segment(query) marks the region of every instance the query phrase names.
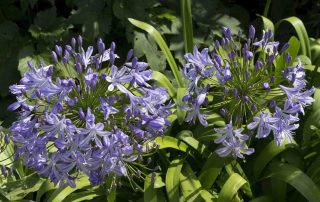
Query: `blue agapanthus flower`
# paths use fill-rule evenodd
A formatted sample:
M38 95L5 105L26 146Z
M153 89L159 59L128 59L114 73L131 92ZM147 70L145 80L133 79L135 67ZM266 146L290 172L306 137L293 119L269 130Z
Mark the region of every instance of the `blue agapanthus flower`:
M267 138L272 132L277 145L282 145L285 140L293 141L294 130L298 129L299 113L304 114L304 108L310 105L315 101L312 97L315 88L306 89L305 71L304 67L300 61L292 61L292 58L286 50L290 47L285 43L279 52L279 42L271 40L273 34L271 30L263 31L261 38L257 38L254 27L250 25L247 40L245 40L239 36L233 37L230 28L223 28L224 35L220 41L217 40L214 45L213 52L206 48L200 51L195 46L192 54L188 52L185 56L187 63L184 67L184 76L189 81L188 88L188 92L183 99L184 104L183 108L188 112L185 121L194 123L197 119L204 127L208 124L206 120L207 114L203 114L203 109L207 108L214 111L219 111L229 124L221 129L214 129L219 136L214 142L223 145L215 151L221 156L231 155L234 157L244 158L243 154L250 154L254 152L253 148L249 148L246 141L250 139L248 134L255 134L250 137L254 136L258 138ZM278 57L283 57L285 67L282 72L276 71L275 65Z
M121 176L132 176L138 172L132 162L142 158L142 155L148 151L146 144L152 142L155 138L164 134L167 127L170 123L167 118L171 113L170 109L172 105L168 103L169 97L166 89L153 86L151 82L152 72L149 68L147 63L138 61L130 50L124 64L120 65L116 61L118 57L115 53L115 44L111 43L110 49L106 49L105 45L101 39L98 40L97 47L98 52L96 54L92 45L86 49L82 47L82 38L79 36L78 40L72 39L71 44L63 48L57 45L51 55L55 63L51 65L41 65L37 67L29 61L29 69L24 75L18 84L10 86L10 92L17 96L17 101L9 106L8 110L19 110L19 118L10 128L12 139L16 147L16 157L21 157L26 165L42 176L47 177L56 184L67 184L74 187L79 174L86 174L93 185L102 183L106 176L112 173Z

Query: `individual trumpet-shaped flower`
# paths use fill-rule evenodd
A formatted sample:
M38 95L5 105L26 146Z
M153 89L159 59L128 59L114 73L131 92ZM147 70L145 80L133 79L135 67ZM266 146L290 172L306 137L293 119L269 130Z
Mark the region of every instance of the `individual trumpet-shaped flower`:
M292 131L297 129L299 126L299 124L295 123L299 121L299 118L290 114L287 114L282 111L279 107L276 107L276 111L274 115L275 117L279 119L279 121L275 122L273 130L274 138L278 146L282 145L286 138L287 139L288 139L291 144L293 140L292 135L293 132Z
M219 144L222 143L223 147L216 150L216 152L219 156L224 157L230 154L235 158L239 157L240 158L244 158L243 154L250 154L254 152L254 148L248 148L247 144L246 146L246 141L249 137L247 135L243 134L242 133L244 129L240 128L236 129L235 130L233 126L231 121L230 123L225 126L223 129L217 128L214 130L222 137L215 139L215 143Z
M271 117L269 113L265 112L261 112L259 117L255 117L253 118L253 122L247 125L247 128L250 130L254 130L252 129L258 128L256 136L258 137L256 138L266 138L270 133L272 129L276 129L275 128L274 124L279 121L279 118L277 118Z
M113 91L115 87L117 88L124 93L128 93L128 91L123 85L123 83L128 83L132 80L132 76L128 74L126 74L127 70L127 68L126 67L122 67L118 72L118 67L117 67L113 65L111 68L110 72L110 76L107 75L105 78L111 84L107 87L109 91Z
M248 155L252 154L254 151L254 149L252 148L248 148L245 141L241 141L235 138L233 138L229 141L223 141L222 143L223 147L216 150L216 152L219 156L224 157L228 156L230 154L235 158L244 158L243 154Z
M101 138L101 137L105 136L109 134L109 132L105 131L104 130L104 125L103 123L99 123L95 124L95 117L93 113L92 115L90 108L87 109L86 122L86 128L80 128L78 132L81 138L81 140L79 146L81 147L86 146L91 142L89 141L94 140L96 145L100 148L102 147Z

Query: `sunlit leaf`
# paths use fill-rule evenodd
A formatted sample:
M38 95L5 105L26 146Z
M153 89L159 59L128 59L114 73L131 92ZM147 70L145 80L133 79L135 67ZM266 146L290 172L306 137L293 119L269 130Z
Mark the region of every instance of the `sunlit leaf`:
M180 195L179 187L180 181L180 175L183 164L183 163L180 159L176 159L171 162L166 174L166 181L165 179L166 184L166 188L168 197L170 202L172 202L179 201Z
M232 200L235 196L239 190L247 181L238 174L237 173L233 173L224 184L219 194L218 202L227 202L232 201Z
M304 25L302 21L298 18L294 16L292 17L290 17L283 19L276 23L275 29L277 30L279 27L283 22L287 22L291 24L294 28L296 32L298 37L301 44L301 52L302 54L307 56L307 57L311 58L311 52L309 40L308 34Z

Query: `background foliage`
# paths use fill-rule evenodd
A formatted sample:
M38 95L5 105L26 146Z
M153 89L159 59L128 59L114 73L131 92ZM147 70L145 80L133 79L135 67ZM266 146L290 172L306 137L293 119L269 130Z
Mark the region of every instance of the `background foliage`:
M64 45L74 36L82 34L85 44L92 43L100 37L108 44L112 41L116 42L118 55L125 55L126 51L132 47L136 56L146 59L152 69L157 72L153 75L158 84L167 87L171 96L179 103L184 92L184 83L179 70L184 63L183 55L195 45L202 47L212 46L215 39L221 36L221 27L228 26L236 33L240 30L246 30L251 23L260 28L271 28L275 30L275 38L281 42L290 40L294 57L299 57L306 67L310 84L319 87L320 43L320 2L310 0L257 1L205 0L163 0L159 1L151 0L108 0L0 0L0 118L3 128L1 139L16 116L12 113L8 113L6 109L13 100L8 91L8 86L17 82L27 67L27 61L31 60L37 63L51 63L50 52L56 44ZM76 190L68 187L57 188L45 179L40 178L24 167L13 158L14 148L10 143L0 155L0 165L14 165L14 174L6 178L1 175L0 182L0 201L81 201L85 200L104 201L180 201L231 201L318 201L320 197L320 110L320 91L316 90L314 97L316 101L308 110L295 137L296 143L276 147L274 141L264 140L256 146L256 153L242 162L227 158L222 159L215 155L213 140L216 136L212 128L225 125L223 119L217 114L210 112L209 126L205 128L201 126L191 126L182 123L184 114L178 110L177 119L166 137L158 139L160 149L153 157L151 168L160 165L161 169L155 176L149 176L140 185L142 191L133 192L130 184L124 184L115 191L108 190L108 181L100 187L91 187L88 180L84 178L78 182Z

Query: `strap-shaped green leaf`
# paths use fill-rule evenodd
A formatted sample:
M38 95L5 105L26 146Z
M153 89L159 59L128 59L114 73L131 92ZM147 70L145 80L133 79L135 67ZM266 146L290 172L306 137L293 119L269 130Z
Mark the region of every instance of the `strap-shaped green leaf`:
M76 188L72 188L68 186L63 187L59 188L52 193L48 199L47 202L60 202L62 201L68 196L75 191L80 189L82 188L90 185L90 181L89 181L88 177L83 176L79 178L79 179L76 183Z
M175 98L177 93L175 89L172 84L166 76L160 72L156 71L152 71L152 76L153 80L154 80L162 87L166 88L168 91L169 95L173 98Z
M219 194L218 202L228 202L232 201L232 200L237 193L238 191L247 181L238 174L237 173L233 173L228 179L223 186Z
M192 19L191 4L191 0L182 0L180 1L182 20L183 32L184 40L185 52L192 52L193 48L193 34Z
M266 30L271 30L274 34L274 25L272 21L266 17L265 17L261 15L256 15L260 17L261 17L263 24L263 29Z
M158 201L157 197L157 193L156 189L155 189L151 179L151 175L153 174L148 174L150 175L146 176L144 184L144 201L147 202L156 202Z
M181 71L179 70L177 65L172 54L171 53L166 43L161 35L153 26L141 21L130 18L128 18L129 22L133 24L135 26L147 32L152 36L163 52L166 58L174 76L178 84L178 87L184 87L183 77Z
M38 191L44 181L35 173L32 174L18 180L2 184L0 188L3 193L5 193L5 197L11 200L12 201L16 200L20 200L30 193Z
M41 201L41 197L47 192L51 190L55 189L55 187L53 183L48 180L46 180L41 186L39 190L37 191L36 202L40 202Z
M180 195L179 187L180 181L180 175L183 164L182 160L180 159L176 159L171 162L166 174L166 179L165 181L166 185L166 189L169 201L172 202L174 202L179 201Z
M303 172L299 169L294 166L287 164L279 162L274 162L270 167L270 172L267 173L265 178L269 178L269 177L278 179L279 180L283 181L291 185L292 186L304 196L308 201L313 202L318 202L320 198L320 191L319 189L313 181Z
M179 150L185 152L187 152L188 148L188 145L182 141L177 139L173 137L167 136L162 136L164 137L159 137L155 139L156 143L159 145L159 149L171 148Z
M303 131L303 140L306 141L310 140L314 132L310 129L311 125L313 125L317 127L318 128L320 128L320 90L318 89L316 89L313 97L315 100L315 101L312 106L312 110L303 126L304 126Z
M283 151L287 149L288 148L292 148L289 146L292 146L296 144L294 141L293 144L290 144L287 138L282 145L278 147L276 144L277 143L273 140L263 149L255 159L254 165L253 170L254 168L254 176L255 176L257 180L263 170L270 161Z
M294 16L293 17L289 17L284 19L282 19L276 23L275 28L276 31L283 22L287 22L291 24L294 28L296 32L298 37L301 44L301 52L304 56L305 55L311 59L311 52L309 39L308 34L304 25L302 21L298 18Z
M185 118L186 114L186 111L180 108L185 105L184 104L182 100L187 91L187 89L185 88L178 88L177 93L177 102L176 100L177 106L177 117L180 124L184 123Z
M204 201L202 200L208 201L208 202L213 200L213 195L203 190L200 182L197 178L190 166L187 164L185 164L182 171L180 175L180 183L182 194L185 202L186 201Z
M145 179L144 188L144 201L147 202L161 202L165 200L165 197L161 189L158 188L164 186L164 183L162 181L161 177L158 172L156 174L153 180L152 178L152 173L148 175L147 175ZM163 185L159 186L159 181L161 185L162 183Z
M211 152L205 147L207 146L201 143L193 137L193 135L191 131L187 130L182 130L177 136L178 138L186 143L192 148L196 150L198 152L205 157L208 157Z
M67 202L77 202L90 200L94 199L94 198L102 195L106 195L107 194L105 190L105 193L101 192L102 191L98 192L94 190L86 190L78 193L73 193L68 196L64 201ZM109 200L107 201L109 202Z
M216 179L219 175L223 167L228 164L232 161L232 158L223 158L219 157L216 153L212 153L207 159L200 173L199 178L200 181L204 189L210 189L214 183Z

